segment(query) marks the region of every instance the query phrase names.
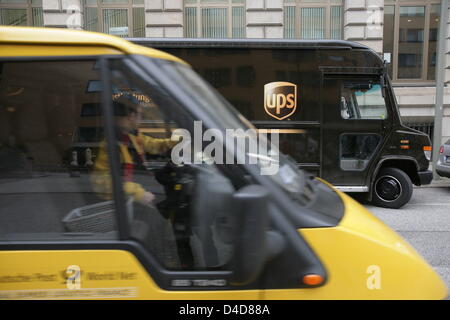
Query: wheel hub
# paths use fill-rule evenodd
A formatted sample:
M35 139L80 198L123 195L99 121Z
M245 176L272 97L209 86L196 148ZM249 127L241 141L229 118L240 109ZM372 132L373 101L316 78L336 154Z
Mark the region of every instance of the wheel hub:
M398 180L391 176L383 176L378 179L376 186L376 192L379 197L386 201L393 201L399 198L401 194L402 190L400 182Z

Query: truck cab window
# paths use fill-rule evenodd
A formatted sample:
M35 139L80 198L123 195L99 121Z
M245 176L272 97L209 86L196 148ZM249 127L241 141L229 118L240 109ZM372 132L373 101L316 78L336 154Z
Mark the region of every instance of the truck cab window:
M341 102L340 100L341 115L343 119L349 119L353 120L362 119L377 119L382 120L387 117L387 111L385 101L382 92L382 88L380 84L372 81L361 81L357 82L351 81L343 81L341 89Z
M82 238L97 239L116 239L117 235L111 189L106 188L99 194L91 182L93 166L97 158L100 143L104 141L103 132L103 118L101 113L99 92L88 92L88 83L101 80L93 59L81 61L30 61L0 62L0 95L0 238L11 240L77 240ZM108 163L107 154L103 160Z

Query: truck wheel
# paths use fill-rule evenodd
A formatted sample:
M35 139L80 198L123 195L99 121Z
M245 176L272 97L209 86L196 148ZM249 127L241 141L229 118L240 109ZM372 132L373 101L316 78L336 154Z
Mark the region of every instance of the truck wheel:
M413 188L411 180L405 172L399 169L390 167L388 168L383 168L378 175L373 186L372 195L372 203L377 206L396 209L400 208L407 203L408 203L412 195Z

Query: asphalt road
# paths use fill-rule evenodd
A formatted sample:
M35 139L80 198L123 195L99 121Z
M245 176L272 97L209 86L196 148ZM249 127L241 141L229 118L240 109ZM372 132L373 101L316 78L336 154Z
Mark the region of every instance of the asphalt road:
M450 293L450 183L447 185L443 184L437 187L419 187L414 189L412 198L408 204L398 210L381 208L365 204L370 211L392 228L413 246L429 263L439 274L446 283Z

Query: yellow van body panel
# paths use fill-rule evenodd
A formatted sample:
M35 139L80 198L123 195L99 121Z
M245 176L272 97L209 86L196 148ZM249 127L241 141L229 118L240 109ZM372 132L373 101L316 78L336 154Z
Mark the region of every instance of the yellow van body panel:
M4 58L7 57L40 57L63 56L87 56L110 55L123 55L123 52L111 47L100 47L78 46L70 46L70 50L67 46L49 45L44 46L30 45L24 45L20 44L16 45L9 44L3 45L1 45L0 57Z
M147 56L153 58L175 61L186 64L184 61L174 56L158 50L145 47L134 44L121 38L101 33L77 30L50 28L12 27L0 26L0 43L2 47L0 54L1 57L33 56L53 56L57 55L62 56L90 55L105 54L134 54ZM33 55L33 48L37 51Z
M120 250L91 250L7 251L0 252L0 299L192 299L357 299L444 299L447 295L447 288L435 272L413 248L355 201L344 194L339 193L346 205L346 215L339 226L332 228L317 228L298 230L322 261L328 273L328 282L321 287L306 289L240 290L187 291L177 290L171 291L160 289L132 253ZM71 271L74 266L79 269L80 273L78 284Z
M204 300L213 299L261 299L260 290L206 291L167 291L158 287L137 259L130 252L119 250L71 250L63 251L57 250L41 251L0 251L0 299L157 299L176 299L181 300L200 299ZM73 271L79 270L78 275Z
M444 299L448 294L446 286L437 274L409 244L356 201L342 192L337 191L343 201L346 209L344 217L340 224L333 228L322 228L300 229L300 233L309 244L325 266L328 274L328 282L323 286L315 289L303 290L268 290L265 294L265 299L412 299Z

